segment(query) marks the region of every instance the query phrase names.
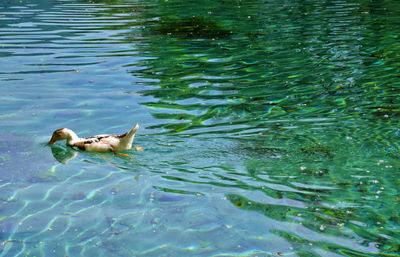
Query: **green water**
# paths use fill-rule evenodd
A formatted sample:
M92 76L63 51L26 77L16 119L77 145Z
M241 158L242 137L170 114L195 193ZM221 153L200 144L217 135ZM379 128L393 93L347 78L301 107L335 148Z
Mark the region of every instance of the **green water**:
M400 2L351 0L323 1L312 0L300 1L210 1L48 0L2 0L0 7L0 256L274 256L323 257L400 256L399 131L400 111ZM83 137L102 133L123 134L137 123L141 125L133 144L143 146L143 151L127 151L128 157L75 151L60 142L51 147L45 146L55 128L68 127Z

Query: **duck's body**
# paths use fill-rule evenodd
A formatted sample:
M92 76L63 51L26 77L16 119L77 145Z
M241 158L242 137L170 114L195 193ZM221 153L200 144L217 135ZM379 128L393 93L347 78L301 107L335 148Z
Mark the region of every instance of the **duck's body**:
M127 150L132 148L132 143L136 132L139 127L137 123L134 128L128 132L121 135L98 135L88 138L79 138L76 133L69 129L65 128L59 129L53 132L52 138L50 140L47 145L50 145L57 141L65 139L67 140L67 145L72 147L76 147L81 150L87 151L104 152L109 152L118 153L116 152Z

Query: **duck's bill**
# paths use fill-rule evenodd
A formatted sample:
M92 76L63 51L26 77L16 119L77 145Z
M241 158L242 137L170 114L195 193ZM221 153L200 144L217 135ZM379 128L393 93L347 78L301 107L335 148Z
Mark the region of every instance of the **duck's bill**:
M56 142L56 140L52 139L46 144L47 146L52 144Z

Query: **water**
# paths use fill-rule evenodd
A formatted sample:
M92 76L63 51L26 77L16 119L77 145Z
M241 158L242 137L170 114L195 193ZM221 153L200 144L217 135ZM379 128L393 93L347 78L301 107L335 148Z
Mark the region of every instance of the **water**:
M0 3L0 179L0 256L308 256L399 256L399 166L399 116L400 4L396 1L294 1L203 1L53 0L49 1L5 0ZM82 136L105 133L119 134L128 130L137 122L142 125L133 144L143 146L143 151L128 151L129 157L73 151L60 142L51 147L45 146L55 128L68 127Z

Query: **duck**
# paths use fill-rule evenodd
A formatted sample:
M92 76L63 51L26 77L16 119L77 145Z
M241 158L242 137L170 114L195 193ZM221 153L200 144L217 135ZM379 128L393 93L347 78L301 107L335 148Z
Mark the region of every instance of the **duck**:
M119 153L121 151L127 150L132 148L132 143L137 130L139 129L139 125L137 123L134 128L127 132L121 135L111 135L107 134L97 135L87 138L79 138L77 134L73 131L71 129L65 128L58 129L54 131L50 140L46 145L51 145L58 141L62 140L66 140L66 145L72 147L80 149L78 150L97 152L111 152L118 155L128 156L127 154ZM137 150L141 150L141 147L135 147Z

